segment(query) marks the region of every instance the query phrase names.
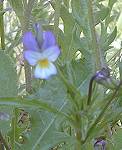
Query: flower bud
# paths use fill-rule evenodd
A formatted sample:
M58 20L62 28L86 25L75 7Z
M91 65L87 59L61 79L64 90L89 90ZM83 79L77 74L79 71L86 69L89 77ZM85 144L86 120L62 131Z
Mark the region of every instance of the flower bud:
M97 150L106 150L106 141L102 139L98 139L98 141L97 139L94 145L94 149Z
M102 82L100 81L105 80L110 77L110 73L108 68L102 68L101 70L96 72L95 79L97 82Z
M43 41L43 33L41 25L39 23L35 23L34 26L36 38L39 48L41 49L41 48Z

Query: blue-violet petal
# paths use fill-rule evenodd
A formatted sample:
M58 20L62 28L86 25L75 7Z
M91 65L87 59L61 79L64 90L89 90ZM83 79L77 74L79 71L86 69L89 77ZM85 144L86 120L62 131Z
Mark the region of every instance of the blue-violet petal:
M23 44L26 50L38 51L39 49L35 36L31 33L33 32L26 32L23 36L23 40L22 38Z
M55 36L51 31L44 31L43 34L43 39L42 50L44 50L52 46L55 46L56 45L56 41Z

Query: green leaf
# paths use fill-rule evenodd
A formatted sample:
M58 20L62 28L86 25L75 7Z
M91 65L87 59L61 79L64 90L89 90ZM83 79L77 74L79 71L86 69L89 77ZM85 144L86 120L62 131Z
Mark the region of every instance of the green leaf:
M64 23L64 32L68 33L72 33L70 32L72 31L74 27L75 21L71 13L69 13L69 12L62 4L60 12L62 14L60 14L62 19Z
M77 50L76 45L73 44L75 44L74 41L74 33L76 33L77 28L78 28L73 17L71 13L69 13L67 9L63 6L61 6L61 10L60 10L62 21L63 19L64 27L64 36L62 48L64 50L63 54L63 58L62 58L65 63L67 62L65 61L69 61L69 62L71 61L76 50Z
M111 32L113 33L108 34L107 31L107 29L103 23L101 23L101 29L100 42L100 48L104 51L105 51L111 48L110 44L115 40L117 33L117 27L115 27L113 31Z
M5 135L6 135L10 129L11 118L12 114L13 107L9 107L9 108L4 106L0 106L0 128L4 136Z
M5 53L1 51L0 54L0 98L3 97L10 97L17 96L18 91L17 90L17 74L13 63L9 56L5 54ZM13 106L3 106L1 103L0 108L0 112L3 113L7 114L10 117L6 120L0 120L1 124L0 122L0 127L3 133L3 134L7 133L10 128L10 123L13 110Z
M41 113L40 116L40 118L42 121L40 125L40 129L38 130L38 134L36 135L37 137L33 145L32 144L32 148L33 150L38 149L48 150L50 148L54 147L59 144L65 142L63 141L67 142L65 141L70 140L70 136L69 136L62 132L62 133L57 130L55 126L55 122L57 117L58 117L57 115L53 116L45 113ZM62 108L64 107L63 105Z
M104 44L104 49L107 50L110 44L115 40L117 33L117 27L115 27L112 33L108 36L106 40L107 40Z
M76 86L77 87L81 86L81 85L87 77L91 72L91 65L88 65L88 63L84 58L83 60L81 59L77 60L72 61L72 63L73 73L72 73L74 76L73 75L74 79L74 83Z
M109 0L108 6L109 6L111 10L113 6L117 1L118 0Z
M32 128L30 132L27 137L27 142L21 147L24 149L31 148L29 149L38 150L42 149L44 150L48 150L53 147L54 147L58 144L68 141L69 141L73 138L66 134L67 133L62 132L56 128L56 124L55 122L58 117L59 121L61 116L58 115L58 113L53 114L53 113L36 110L30 110L31 120ZM49 105L56 109L62 113L67 105L66 94L66 89L62 82L56 77L51 80L48 81L42 85L35 95L32 95L31 97L40 99L40 102L42 98L45 102L51 104ZM35 117L36 116L38 117ZM60 124L59 125L60 127Z
M0 100L0 105L12 106L21 107L26 107L42 109L46 110L50 112L56 113L58 112L57 109L56 109L50 105L52 104L50 103L45 102L40 99L41 100L34 99L30 100L26 98L18 97L1 97Z
M31 116L32 129L30 133L25 134L25 135L27 138L28 139L24 141L27 143L20 148L24 149L30 147L30 148L35 147L38 149L38 147L42 149L47 150L51 147L52 147L58 144L58 143L62 143L64 140L65 139L69 140L70 139L69 136L68 136L63 133L61 133L53 127L55 127L55 121L57 117L59 117L57 112L63 110L67 103L68 102L64 99L66 98L65 93L65 88L63 89L60 81L56 79L55 80L49 81L48 80L48 84L44 85L34 97L38 97L38 100L35 99L31 100L19 97L7 98L0 98L0 104L2 105L6 105L20 107L26 107L31 108L30 112ZM44 109L50 111L48 112L45 112L41 111L40 113L39 109ZM53 112L57 113L55 115L49 112ZM42 102L41 98L43 98L45 101ZM35 116L40 116L39 118L35 118ZM55 138L52 138L52 135L54 135ZM57 108L57 109L53 107L54 106L58 107ZM44 142L47 141L47 143ZM32 99L32 95L31 98Z
M89 23L89 18L88 13L89 15L88 9L89 11L88 6L88 1L84 0L74 0L76 1L72 0L71 2L72 12L74 18L79 25L81 28L82 26L82 29L85 35L89 38L91 38L91 35Z
M44 0L42 2L42 0L38 2L36 1L35 0L35 4L32 11L32 16L35 18L33 19L37 21L35 22L40 22L41 20L44 21L45 20L46 22L48 18L49 19L53 19L52 18L51 14L49 17L48 11L49 5L50 5L48 1L44 1ZM48 20L49 21L51 20Z
M96 12L95 17L95 25L99 23L104 20L107 16L109 12L109 9L108 8L105 8L101 9L101 10Z
M113 150L121 150L122 148L122 141L121 143L122 135L122 129L120 128L118 128L115 133L114 132L112 143L113 141L114 146Z
M17 95L17 74L11 59L10 59L8 55L7 55L2 52L0 52L0 97L12 97Z

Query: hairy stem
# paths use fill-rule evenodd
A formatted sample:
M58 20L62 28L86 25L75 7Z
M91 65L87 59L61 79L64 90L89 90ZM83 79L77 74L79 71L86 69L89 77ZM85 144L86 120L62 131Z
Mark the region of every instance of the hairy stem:
M22 21L21 22L22 30L23 34L27 31L29 30L30 19L31 17L31 13L35 0L30 0L26 6L24 14L24 17ZM25 60L24 62L25 76L26 87L26 91L29 93L33 92L32 91L32 87L31 80L32 82L31 75L31 68ZM25 46L24 49L25 51Z
M89 19L90 29L92 38L92 42L91 40L94 55L96 70L99 70L101 66L102 60L101 52L100 51L97 41L96 33L95 29L94 16L93 11L93 7L92 0L88 0L88 15Z

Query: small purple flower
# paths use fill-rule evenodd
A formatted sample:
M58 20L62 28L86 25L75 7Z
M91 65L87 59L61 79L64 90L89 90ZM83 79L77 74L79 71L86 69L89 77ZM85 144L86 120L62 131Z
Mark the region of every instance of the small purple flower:
M30 65L35 66L36 66L35 69L34 74L35 78L46 79L47 79L51 76L57 74L57 70L53 62L55 62L58 57L60 53L60 50L57 44L56 45L56 40L54 34L50 31L44 31L46 32L42 32L42 40L39 40L38 38L39 36L37 37L32 34L32 32L26 32L23 36L23 44L26 49L24 52L24 57L28 62Z

